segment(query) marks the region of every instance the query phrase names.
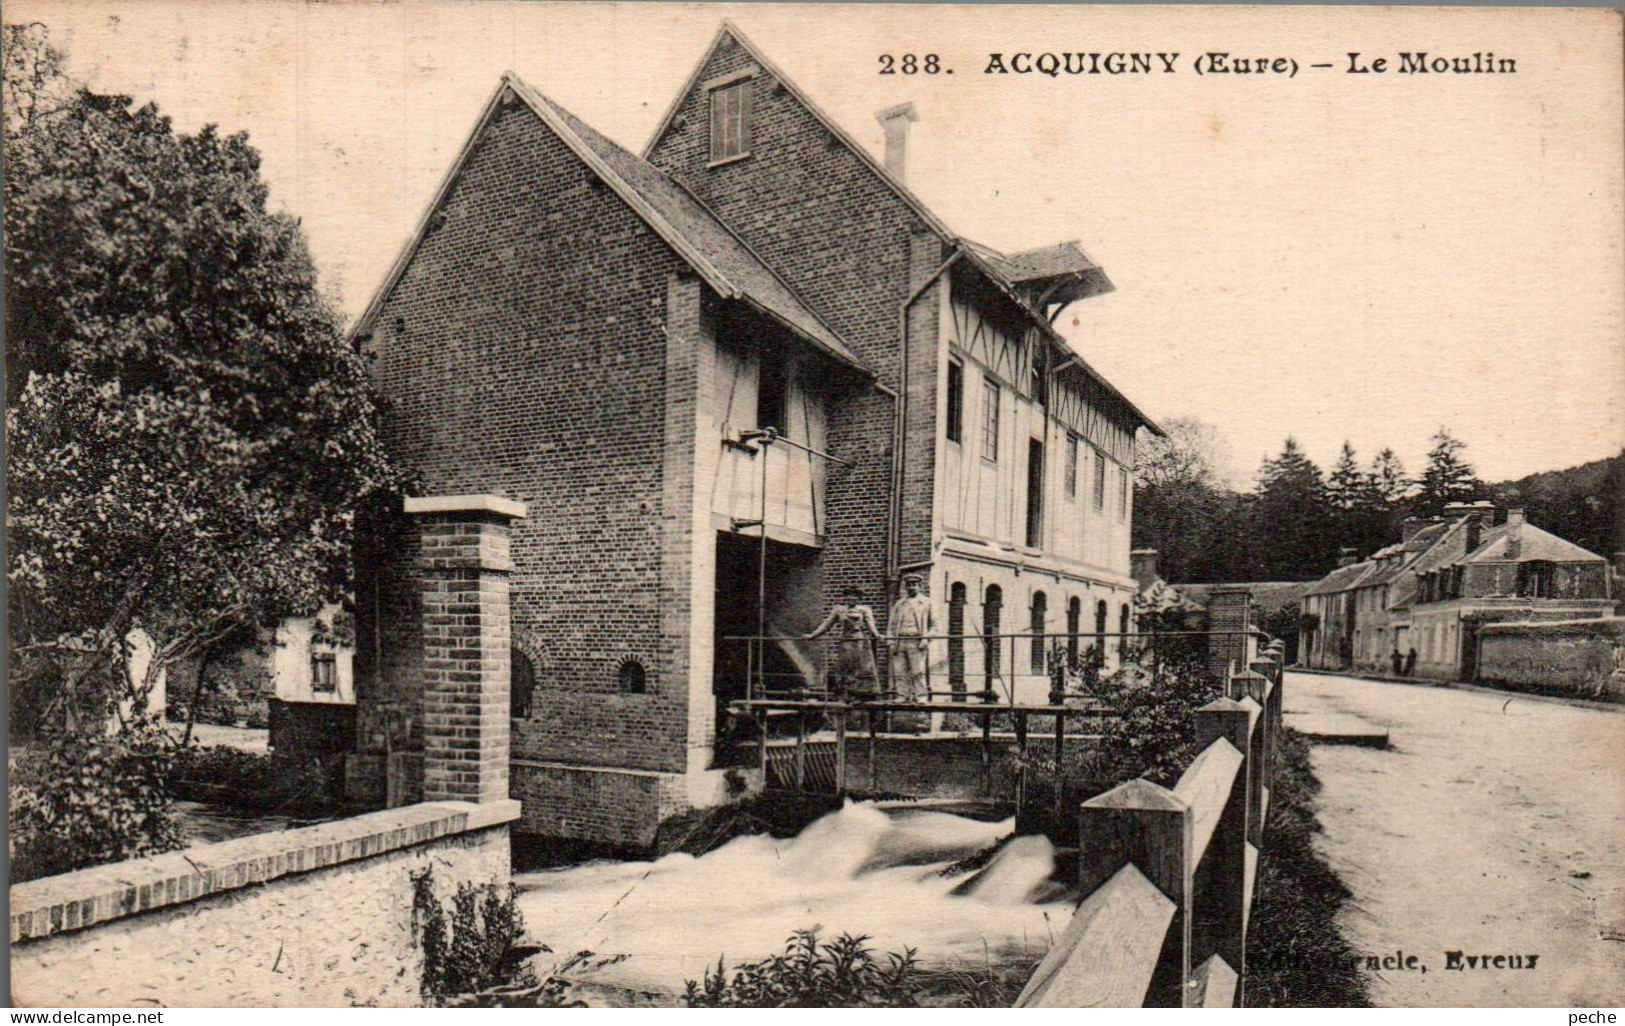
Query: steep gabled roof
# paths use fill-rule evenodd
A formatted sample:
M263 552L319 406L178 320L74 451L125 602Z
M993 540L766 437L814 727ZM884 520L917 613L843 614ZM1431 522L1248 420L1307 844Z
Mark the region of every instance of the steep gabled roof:
M351 333L364 333L420 246L435 210L442 204L505 93L510 91L527 105L549 129L698 273L719 296L743 301L844 364L870 373L855 354L814 312L701 202L662 172L602 136L511 73L506 73L398 260Z
M1124 404L1130 414L1154 434L1165 437L1165 431L1098 372L1094 370L1022 292L1017 283L996 267L994 260L1008 263L1012 258L959 237L910 190L826 112L736 27L731 20L725 19L677 93L641 153L646 161L670 128L685 99L693 93L709 60L725 36L733 39L765 73L771 76L839 142L869 168L943 243L956 249L968 263L975 267L1031 321L1048 340L1076 358L1080 369ZM1082 282L1093 281L1096 287L1088 296L1112 290L1100 267L1086 257L1075 243L1065 243L1050 248L1061 252L1069 246L1093 269L1083 273Z

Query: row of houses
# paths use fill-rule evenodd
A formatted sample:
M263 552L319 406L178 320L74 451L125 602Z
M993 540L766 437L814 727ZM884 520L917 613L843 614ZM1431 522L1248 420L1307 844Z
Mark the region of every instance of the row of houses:
M1607 560L1527 521L1522 510L1480 502L1449 505L1441 518L1405 520L1401 540L1361 560L1345 549L1338 568L1307 588L1301 600L1300 663L1311 668L1392 673L1397 668L1420 677L1444 680L1471 680L1479 678L1480 632L1491 623L1588 621L1610 617L1616 608L1611 570Z

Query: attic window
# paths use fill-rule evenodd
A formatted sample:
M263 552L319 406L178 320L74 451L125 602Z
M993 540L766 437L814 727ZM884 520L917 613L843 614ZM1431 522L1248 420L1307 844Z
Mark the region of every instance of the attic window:
M735 160L749 155L751 140L750 109L750 89L751 81L749 77L717 85L710 91L710 157L712 163Z

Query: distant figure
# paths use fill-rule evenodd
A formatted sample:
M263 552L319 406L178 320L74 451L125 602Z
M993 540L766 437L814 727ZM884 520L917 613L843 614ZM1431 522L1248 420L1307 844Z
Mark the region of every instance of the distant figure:
M849 585L840 592L842 601L834 606L824 621L804 638L811 641L835 629L838 641L834 665L829 675L829 687L832 699L844 700L849 691L878 691L878 677L872 642L881 637L871 608L861 603L861 590Z
M1390 657L1393 675L1397 676L1402 675L1404 667L1404 657L1396 647L1392 652Z
M929 637L934 631L934 619L930 599L921 593L923 580L919 574L910 573L904 577L905 596L898 599L892 608L889 621L892 644L892 663L893 677L904 701L919 701L928 697L926 692L929 650Z
M1417 652L1413 645L1409 648L1405 658L1402 674L1407 677L1413 675L1417 658Z

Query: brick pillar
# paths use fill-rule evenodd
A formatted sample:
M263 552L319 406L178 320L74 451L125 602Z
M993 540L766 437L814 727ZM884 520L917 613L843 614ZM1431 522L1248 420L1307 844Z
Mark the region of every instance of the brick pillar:
M510 637L509 572L510 520L526 515L523 503L487 494L406 498L404 512L415 517L419 535L419 571L422 602L424 801L492 802L508 799Z
M1208 630L1216 632L1232 632L1245 631L1251 627L1250 591L1243 588L1217 589L1210 598L1208 609ZM1222 685L1227 684L1232 665L1235 671L1246 670L1248 661L1247 638L1239 633L1216 634L1208 636L1208 664L1210 676Z

